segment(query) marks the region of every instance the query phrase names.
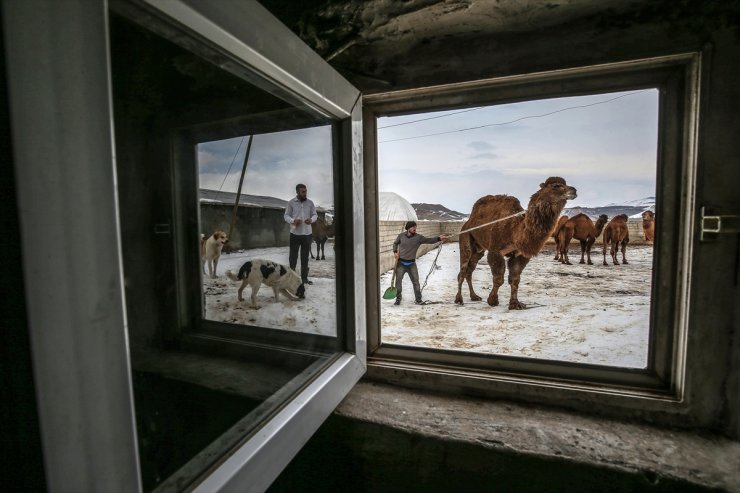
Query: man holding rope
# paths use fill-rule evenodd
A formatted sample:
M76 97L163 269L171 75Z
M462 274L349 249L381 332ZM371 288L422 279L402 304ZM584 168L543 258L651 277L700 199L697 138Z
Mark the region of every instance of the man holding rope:
M416 304L423 304L420 286L417 266L415 261L418 248L423 244L433 244L447 239L446 235L428 238L416 233L417 225L415 221L408 221L405 226L406 231L400 234L393 243L393 248L394 256L396 260L397 278L396 286L397 290L395 305L400 305L402 298L402 283L404 275L408 273L412 283L414 291Z

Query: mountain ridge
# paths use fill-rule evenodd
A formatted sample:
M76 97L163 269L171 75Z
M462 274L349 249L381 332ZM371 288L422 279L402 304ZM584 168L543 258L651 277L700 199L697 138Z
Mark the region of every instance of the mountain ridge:
M588 207L583 206L567 207L564 209L562 214L571 217L577 214L582 213L595 220L600 214L606 214L610 219L619 214L625 214L629 217L634 218L639 218L642 212L648 210L655 211L655 197L644 197L646 198L628 201L622 204L611 203L604 206ZM414 209L419 220L440 221L462 221L467 219L468 214L452 210L440 204L412 203L411 205Z

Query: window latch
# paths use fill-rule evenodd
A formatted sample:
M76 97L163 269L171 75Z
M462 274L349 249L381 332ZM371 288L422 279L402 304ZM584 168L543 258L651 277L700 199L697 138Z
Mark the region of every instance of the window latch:
M712 241L717 239L718 235L723 234L727 234L740 233L740 215L711 215L707 214L706 207L701 207L701 241Z

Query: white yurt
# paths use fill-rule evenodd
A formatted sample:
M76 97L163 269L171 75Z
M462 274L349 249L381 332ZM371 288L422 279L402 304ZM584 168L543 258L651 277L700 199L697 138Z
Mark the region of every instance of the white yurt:
M403 197L393 192L379 192L379 221L406 221L411 220L416 221L418 218L411 204Z

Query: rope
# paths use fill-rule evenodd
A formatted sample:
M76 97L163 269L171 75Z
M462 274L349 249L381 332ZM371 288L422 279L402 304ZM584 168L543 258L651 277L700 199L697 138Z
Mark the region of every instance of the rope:
M471 231L491 225L500 222L519 216L525 215L526 211L525 209L514 214L501 218L497 219L481 225L461 231L459 233L448 235L448 238L458 236ZM431 267L425 279L420 291L422 293L427 284L427 282L432 273L435 269L437 264L437 260L440 254L442 249L443 243L437 248L438 251L436 256L432 263Z

